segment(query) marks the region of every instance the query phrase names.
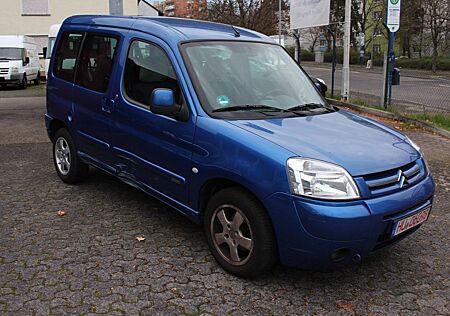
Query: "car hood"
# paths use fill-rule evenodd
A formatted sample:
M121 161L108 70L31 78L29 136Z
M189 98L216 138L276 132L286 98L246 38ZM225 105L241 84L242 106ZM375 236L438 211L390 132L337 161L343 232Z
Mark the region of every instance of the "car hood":
M261 120L230 120L229 123L259 136L292 152L294 156L309 158L330 162L342 166L353 176L357 176L379 172L397 168L414 161L420 157L419 153L407 142L402 134L380 123L340 109L336 112L305 117L285 118Z
M9 68L14 66L18 66L21 65L22 61L20 60L13 60L9 61L4 60L0 60L0 68Z

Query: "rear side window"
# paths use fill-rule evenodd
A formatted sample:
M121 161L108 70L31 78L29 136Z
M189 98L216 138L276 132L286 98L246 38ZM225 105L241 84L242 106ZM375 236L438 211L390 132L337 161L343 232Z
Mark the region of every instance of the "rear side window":
M98 92L105 92L108 87L113 66L114 59L118 41L118 39L113 37L104 35L88 34L85 40L82 51L78 60L77 73L75 81L76 84Z
M65 33L62 38L59 44L56 54L55 58L54 71L55 76L68 81L73 81L75 73L75 70L78 53L82 42L83 37L83 33Z
M141 41L135 40L130 47L125 68L124 81L125 92L128 98L141 104L148 106L150 105L151 97L153 90L159 88L167 88L174 90L175 99L178 104L182 104L182 98L181 93L176 75L171 63L165 52L159 46Z

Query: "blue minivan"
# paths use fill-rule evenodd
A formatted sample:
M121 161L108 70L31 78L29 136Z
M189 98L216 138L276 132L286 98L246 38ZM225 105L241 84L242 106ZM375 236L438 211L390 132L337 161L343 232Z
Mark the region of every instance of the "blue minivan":
M74 16L65 20L58 35L48 75L46 127L53 146L53 156L57 174L65 183L76 183L87 175L89 165L101 169L162 201L203 226L208 244L214 257L225 270L240 277L254 277L269 270L278 262L285 265L311 269L327 269L355 262L411 234L429 217L435 186L420 148L400 132L375 121L329 105L305 73L281 46L268 37L247 29L201 21L159 17Z

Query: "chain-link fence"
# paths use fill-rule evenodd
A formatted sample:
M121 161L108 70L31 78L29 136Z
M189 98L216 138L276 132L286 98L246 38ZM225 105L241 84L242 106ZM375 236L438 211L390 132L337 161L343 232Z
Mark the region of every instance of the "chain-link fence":
M401 76L400 85L393 87L390 108L395 111L402 113L415 114L434 114L441 113L446 115L450 115L450 72L442 72L434 74L430 71L407 69L400 69ZM351 65L350 80L350 102L361 103L371 106L383 106L384 97L383 90L384 80L383 67L375 67L371 69L367 69L365 65L360 66L356 65ZM328 86L329 93L331 93L332 85L332 75L331 64L325 63L303 62L302 67L312 76L325 80ZM340 97L342 74L341 70L342 65L337 65L335 77L335 87L334 96Z

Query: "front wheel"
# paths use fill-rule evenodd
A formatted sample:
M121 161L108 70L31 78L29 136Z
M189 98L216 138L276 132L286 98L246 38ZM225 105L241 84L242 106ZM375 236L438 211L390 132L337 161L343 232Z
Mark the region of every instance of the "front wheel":
M20 88L23 89L27 89L28 84L28 80L26 74L24 74L22 81L20 84Z
M87 176L88 170L88 165L82 162L77 153L74 143L70 134L66 129L62 128L56 132L53 143L53 158L56 171L61 180L67 183L72 184L78 182Z
M227 188L215 194L210 200L207 205L204 218L204 227L209 247L215 258L224 269L233 274L239 277L250 278L255 277L268 271L275 265L277 258L277 251L275 238L273 228L269 217L263 207L257 199L242 189L236 188Z

